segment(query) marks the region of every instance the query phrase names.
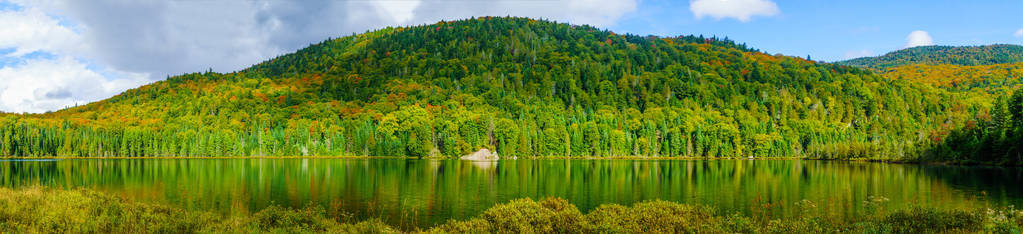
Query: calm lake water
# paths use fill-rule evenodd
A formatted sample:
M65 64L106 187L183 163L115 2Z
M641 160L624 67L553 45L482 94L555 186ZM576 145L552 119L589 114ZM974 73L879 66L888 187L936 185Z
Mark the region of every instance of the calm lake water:
M257 211L271 204L293 207L304 207L311 204L348 211L360 219L378 217L393 225L429 227L453 218L462 219L476 215L495 204L525 197L537 199L551 196L565 198L585 212L603 203L629 204L640 201L657 199L713 206L727 213L768 213L781 216L792 215L803 210L796 202L807 200L815 204L817 211L846 216L862 215L874 206L866 200L888 200L877 204L893 209L915 206L950 208L996 207L1023 204L1023 172L1016 168L928 166L858 162L775 160L650 161L646 160L521 160L480 163L452 160L352 159L85 159L79 160L29 161L0 161L0 185L10 187L41 185L64 188L86 187L119 195L132 200L168 204L190 209L211 210L225 214L242 214Z

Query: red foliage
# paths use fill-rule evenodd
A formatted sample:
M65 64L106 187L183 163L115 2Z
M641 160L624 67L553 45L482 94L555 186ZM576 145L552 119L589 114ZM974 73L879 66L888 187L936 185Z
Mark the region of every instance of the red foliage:
M976 120L968 120L965 124L964 129L967 130L972 130L977 128L978 126L978 124Z
M257 91L253 95L257 97L260 100L264 102L270 101L269 100L269 99L266 95L262 93Z

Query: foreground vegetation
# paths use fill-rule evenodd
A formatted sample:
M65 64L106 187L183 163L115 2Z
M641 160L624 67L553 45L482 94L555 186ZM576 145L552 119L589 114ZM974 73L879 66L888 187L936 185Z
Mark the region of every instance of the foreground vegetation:
M722 214L709 207L661 201L642 202L629 206L605 204L585 214L563 199L549 198L538 201L521 199L494 206L474 218L462 221L452 220L436 227L411 232L446 233L488 232L511 233L617 233L643 232L666 233L831 233L839 232L906 233L975 232L1018 233L1023 230L1023 211L1011 208L968 211L954 210L913 209L891 212L882 211L865 214L853 219L844 219L814 212L815 204L808 201L796 202L807 210L796 217L778 218L761 215L747 216L736 214ZM209 212L191 211L165 206L134 202L89 190L60 190L35 187L19 189L0 188L0 232L28 233L45 232L142 233L163 232L180 233L203 232L321 232L344 233L383 233L402 232L376 219L354 223L350 215L313 206L303 209L292 209L273 206L244 217L223 217Z
M221 232L247 233L252 232L279 232L338 231L355 233L378 232L393 232L392 228L377 219L351 224L327 217L323 209L313 207L301 210L296 210L273 206L246 217L223 217L210 212L190 211L167 206L133 202L95 191L82 189L74 190L62 190L37 187L13 190L8 188L0 188L0 232L23 233L168 233Z

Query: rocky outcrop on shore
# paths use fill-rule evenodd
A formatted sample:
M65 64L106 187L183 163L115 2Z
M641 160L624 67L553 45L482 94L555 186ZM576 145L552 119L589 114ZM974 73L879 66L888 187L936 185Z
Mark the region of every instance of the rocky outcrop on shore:
M488 149L483 148L478 151L468 155L463 156L459 159L465 160L478 161L495 161L499 159L499 157L496 152L492 152Z

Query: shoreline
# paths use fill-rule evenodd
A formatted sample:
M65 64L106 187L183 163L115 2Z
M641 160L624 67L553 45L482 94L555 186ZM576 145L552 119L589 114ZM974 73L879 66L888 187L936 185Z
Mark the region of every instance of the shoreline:
M588 156L584 157L564 156L524 156L513 159L500 159L500 161L524 159L529 160L626 160L649 161L699 161L704 160L708 161L727 160L754 160L758 161L769 160L801 160L824 161L867 162L897 164L911 164L937 166L980 166L1003 167L1023 167L1023 165L1017 165L968 161L964 162L944 161L906 160L876 159L860 158L834 159L796 157L759 157L755 158L739 157L668 157L646 156L620 156L602 157ZM400 156L352 156L347 156L223 156L211 157L177 156L139 157L122 157L118 156L100 157L71 157L67 156L39 157L0 156L0 161L29 160L61 160L84 159L397 159L414 160L418 159L429 160L461 160L456 157L422 157Z

